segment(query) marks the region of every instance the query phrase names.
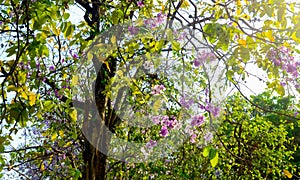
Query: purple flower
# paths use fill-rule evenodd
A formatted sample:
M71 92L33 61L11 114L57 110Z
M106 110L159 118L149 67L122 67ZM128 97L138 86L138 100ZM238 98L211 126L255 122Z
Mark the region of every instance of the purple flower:
M0 26L4 25L3 24L3 21L0 21Z
M72 56L73 58L78 59L79 57L75 52Z
M212 103L208 103L206 107L205 106L205 110L206 110L213 114L213 116L217 117L218 115L219 117L220 109L220 108L216 106L215 107Z
M196 134L192 134L190 138L190 142L193 143L197 142L196 141L197 134L196 136Z
M186 38L187 36L187 32L183 31L185 32L182 32L178 38L178 40L182 40Z
M152 116L152 122L155 124L160 124L160 118L162 117L158 116L154 116L153 118Z
M180 104L185 108L189 109L191 105L192 106L194 104L194 100L193 99L189 99L188 101L184 98L186 97L182 97L180 100Z
M177 126L178 124L177 120L175 119L169 119L165 121L164 120L164 125L171 129Z
M195 67L199 67L201 64L201 62L197 59L194 60L194 65Z
M135 35L138 34L138 30L139 32L138 28L133 26L129 26L128 28L128 32L129 31L131 35Z
M138 7L144 7L144 5L143 1L138 1L137 4Z
M32 72L28 72L26 76L28 78L30 78L32 74Z
M166 126L162 126L162 127L159 133L162 137L166 137L168 134L169 133L167 127Z
M171 162L171 160L169 159L165 159L166 164L167 163Z
M192 126L202 126L200 125L204 124L204 117L200 115L197 115L193 117L191 123Z
M150 149L154 147L155 146L157 146L157 142L152 140L151 140L146 144L146 148Z
M49 69L50 71L54 71L55 69L55 67L54 66L50 66Z
M157 14L156 21L158 24L162 24L164 22L165 14L164 16L161 12Z
M286 83L284 82L280 82L281 87L282 86L286 86Z
M294 117L295 117L300 113L296 112L294 113Z
M211 132L207 132L204 136L204 140L207 142L211 142L213 138L213 134Z

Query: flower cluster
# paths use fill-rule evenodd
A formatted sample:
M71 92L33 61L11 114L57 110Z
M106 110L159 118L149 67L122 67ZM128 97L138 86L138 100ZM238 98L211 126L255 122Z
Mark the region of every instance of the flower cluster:
M202 64L206 62L204 61L212 61L216 60L216 57L214 53L205 51L203 50L202 52L198 54L194 60L194 65L195 67L199 67Z
M164 115L166 116L154 116L152 117L152 121L154 124L161 125L162 127L159 133L162 137L166 137L169 133L169 130L176 129L180 128L180 126L176 118L177 117L171 116L171 117Z
M194 126L198 127L204 124L204 117L201 115L196 115L192 117L191 125Z
M204 108L205 110L211 113L212 113L212 114L214 117L218 117L220 113L220 107L216 106L215 106L211 103L207 103L207 104Z
M188 109L194 104L194 100L191 98L187 99L184 95L182 98L181 96L180 102L181 106Z
M141 8L142 7L144 7L144 4L142 0L141 0L137 2L137 6Z
M138 34L139 30L137 27L133 26L129 26L128 29L128 30L131 35L135 35Z
M299 83L296 80L296 78L300 78L299 77L298 67L300 66L300 61L295 61L295 57L292 54L290 49L286 47L282 46L280 46L280 47L276 49L274 48L270 49L267 55L268 59L269 59L273 62L276 67L280 67L283 71L290 75L291 76L287 77L287 81L292 83L294 84L296 89L299 89L300 87ZM287 84L285 82L281 82L281 85L284 86Z
M151 94L155 95L160 94L162 94L166 89L164 85L155 85L152 89Z
M150 141L146 143L146 148L150 149L156 146L157 146L157 142L153 140L150 140Z
M295 78L297 78L299 74L296 67L300 65L300 62L295 62L294 56L291 53L289 48L282 46L277 49L271 49L268 53L268 57L274 64L276 66L280 67Z
M144 23L147 27L154 28L155 28L160 25L165 21L166 16L160 12L160 13L157 14L156 18L146 19L144 22Z

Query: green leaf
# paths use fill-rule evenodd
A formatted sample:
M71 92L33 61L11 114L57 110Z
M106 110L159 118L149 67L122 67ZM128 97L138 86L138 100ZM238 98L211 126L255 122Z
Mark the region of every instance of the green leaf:
M158 110L161 106L161 100L159 99L155 101L153 105L153 111L155 112L159 111Z
M180 49L180 43L176 41L172 41L172 49L176 51L179 51Z
M25 109L21 111L21 115L19 121L19 123L21 127L25 127L27 123L28 119L28 111Z
M284 96L285 95L285 91L284 87L280 84L278 83L275 90L276 90L276 91L280 96Z
M169 27L166 31L167 39L169 41L173 41L173 33L171 29Z
M66 20L70 17L70 14L68 13L64 13L63 17L65 21Z
M210 148L209 155L209 159L213 159L216 155L217 154L217 150L214 148Z
M273 16L273 12L272 8L268 5L264 5L263 7L268 16L271 17Z
M299 28L296 32L296 37L299 38L300 38L300 30Z
M228 80L234 83L235 83L233 79L234 73L232 70L228 70L226 73L226 76Z
M277 19L279 22L283 20L284 19L283 16L284 18L286 8L283 6L281 6L278 10L277 15Z

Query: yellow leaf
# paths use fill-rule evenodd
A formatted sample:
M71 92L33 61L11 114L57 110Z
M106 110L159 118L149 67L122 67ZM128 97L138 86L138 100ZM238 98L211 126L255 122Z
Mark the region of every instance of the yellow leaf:
M19 90L19 88L14 86L15 85L10 85L8 86L7 87L7 91L14 91L18 92Z
M161 100L159 99L155 101L153 105L153 109L156 113L158 110L161 106Z
M60 137L64 137L64 131L63 130L59 130L59 135Z
M43 171L45 170L45 167L43 163L42 162L40 170Z
M246 44L246 40L242 39L239 39L238 42L239 45L243 45L245 48Z
M214 167L218 164L218 152L217 152L214 158L210 160L210 162L213 168Z
M267 37L271 42L274 42L275 40L273 34L273 32L271 31L267 31L262 34Z
M287 170L283 170L284 174L289 178L292 178L293 175Z
M77 119L77 113L76 109L71 109L69 114L71 118L71 119L74 123Z
M242 11L241 12L241 8L238 7L236 13L238 17L240 15Z
M110 73L110 69L108 61L105 61L104 63L107 67L107 68L109 71Z
M29 96L29 105L32 106L35 104L36 100L36 96L32 91Z
M76 85L78 82L78 76L74 75L72 78L72 86Z
M70 142L67 142L64 146L64 147L68 147L73 143L69 141Z
M116 36L114 34L111 38L111 41L113 45L115 45L117 41Z
M27 94L23 91L20 92L21 97L25 99L26 100L28 100L28 98Z
M183 0L182 3L181 7L184 8L188 8L189 6L189 4L187 0Z
M55 133L51 136L51 140L54 141L57 137L57 133Z

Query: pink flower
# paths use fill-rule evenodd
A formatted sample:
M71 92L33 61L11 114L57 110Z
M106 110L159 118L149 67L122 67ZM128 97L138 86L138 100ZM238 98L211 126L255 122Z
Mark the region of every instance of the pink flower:
M193 143L194 143L197 141L195 140L197 136L196 134L192 134L190 138L190 142Z
M152 90L151 94L155 94L154 95L163 93L164 90L165 92L166 88L165 89L164 85L155 85L152 89Z
M144 5L143 1L138 1L137 4L138 7L144 7Z
M152 122L155 124L160 124L160 121L161 117L159 116L156 116L152 117Z
M162 127L159 133L162 137L166 137L168 134L169 133L167 127L166 126L162 126Z
M192 126L202 126L200 125L204 124L204 117L200 115L197 115L193 117L191 123Z

